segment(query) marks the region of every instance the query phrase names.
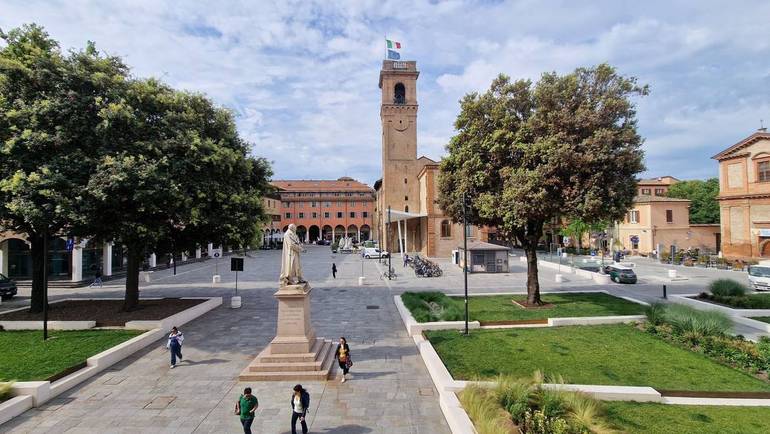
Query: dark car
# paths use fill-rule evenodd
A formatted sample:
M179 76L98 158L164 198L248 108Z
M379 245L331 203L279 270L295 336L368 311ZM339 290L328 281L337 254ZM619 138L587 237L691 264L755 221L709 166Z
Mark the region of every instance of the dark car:
M609 265L604 267L605 274L609 275L612 281L619 283L629 283L633 284L637 282L637 276L634 271L630 268L625 266L617 265Z
M8 278L4 275L0 273L0 296L3 300L11 298L17 294L17 286L15 281Z

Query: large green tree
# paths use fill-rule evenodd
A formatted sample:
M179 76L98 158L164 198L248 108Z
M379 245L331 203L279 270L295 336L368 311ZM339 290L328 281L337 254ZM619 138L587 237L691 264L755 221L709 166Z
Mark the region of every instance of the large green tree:
M468 94L461 101L461 111L455 123L456 133L447 146L448 155L442 160L439 181L439 206L456 221L462 221L462 193L468 198L468 218L473 224L495 226L499 232L510 239L516 237L527 254L528 273L527 286L529 304L541 304L537 268L536 247L543 234L543 225L559 215L567 215L587 221L619 220L632 204L636 189L636 175L643 170L642 138L637 132L636 110L631 98L647 94L647 88L637 85L636 79L619 75L613 67L603 64L592 68L580 68L566 75L546 72L536 84L525 79L512 82L505 74L497 77L486 92Z
M146 253L159 249L190 250L198 243L212 241L241 246L253 239L264 214L261 198L267 188L271 170L266 160L249 157L250 146L239 137L231 114L226 110L216 107L204 96L176 91L156 80L136 80L131 83L123 100L102 110L103 122L98 129L103 139L98 165L87 186L81 214L84 218L84 230L101 238L119 240L127 249L127 273L124 309L131 310L139 306L138 279L140 265Z
M0 228L26 234L31 245L32 279L31 311L38 312L43 308L43 240L51 235L69 231L73 223L73 213L95 164L94 155L99 143L95 130L100 121L99 111L116 100L121 84L126 81L127 68L118 58L100 55L90 43L85 50L62 55L57 43L39 26L29 25L0 34L6 45L0 51Z
M689 213L690 223L701 224L718 224L720 220L719 204L717 198L719 191L719 182L718 178L712 178L705 180L691 180L678 182L670 186L667 195L670 197L687 199L691 201Z

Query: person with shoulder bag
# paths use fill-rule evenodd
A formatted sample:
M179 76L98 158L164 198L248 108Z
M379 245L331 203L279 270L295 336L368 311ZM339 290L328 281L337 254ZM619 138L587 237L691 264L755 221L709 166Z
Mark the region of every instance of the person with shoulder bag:
M182 359L182 354L181 350L184 339L182 332L178 330L177 326L173 326L171 332L169 335L167 343L166 348L170 350L171 354L171 361L170 368L172 369L176 367L177 357L181 363Z
M235 408L235 414L240 416L240 420L245 434L252 434L251 427L254 420L255 412L258 407L258 399L252 394L252 390L250 387L246 387L236 403Z
M336 349L335 358L338 362L340 369L342 369L342 376L341 383L344 383L346 380L346 376L353 364L350 352L350 350L345 337L340 337L339 343Z

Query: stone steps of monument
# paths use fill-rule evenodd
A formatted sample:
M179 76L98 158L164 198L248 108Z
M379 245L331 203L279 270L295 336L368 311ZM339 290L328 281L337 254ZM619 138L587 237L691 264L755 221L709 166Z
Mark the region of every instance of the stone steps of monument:
M305 380L311 381L312 380L320 381L327 380L332 370L334 361L333 353L328 351L319 353L319 358L322 357L322 364L319 370L291 371L252 372L248 366L239 376L239 381L277 381L290 380L294 381ZM331 340L324 343L333 346Z
M312 362L316 360L319 353L326 342L321 338L317 338L309 353L287 354L260 354L257 359L260 363L280 363L305 362Z
M276 362L265 362L260 359L248 366L249 372L284 372L311 371L320 370L328 357L333 357L333 353L335 349L332 342L319 339L322 344L320 349L316 355L315 360L311 361L292 360L278 363Z

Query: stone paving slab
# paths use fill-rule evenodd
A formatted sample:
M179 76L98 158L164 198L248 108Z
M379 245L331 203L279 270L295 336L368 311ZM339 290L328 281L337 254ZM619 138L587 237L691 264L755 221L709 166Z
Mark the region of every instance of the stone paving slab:
M273 295L277 287L279 252L260 252L255 258L247 258L246 271L239 276L239 293L243 298L243 308L232 310L227 303L185 326L184 361L171 371L164 341L158 341L62 395L47 406L29 411L0 427L0 432L135 433L213 433L242 432L238 418L233 413L235 400L245 386L252 387L261 404L252 428L255 433L289 433L290 410L289 399L294 382L237 382L238 374L274 336L277 305ZM356 279L361 273L361 260L357 255L331 255L327 248L310 248L302 260L305 273L312 286L312 319L318 335L336 340L342 334L349 339L354 365L348 382L341 384L337 381L303 383L312 396L308 421L312 433L424 433L439 434L450 432L438 404L438 397L412 340L406 335L392 300L392 291L380 283L358 288ZM142 296L174 296L233 295L227 274L222 272L224 283L216 287L209 284L212 267L203 266L143 288ZM364 263L364 274L369 282L380 282L374 263ZM330 270L333 260L340 270L337 279L331 279ZM106 289L99 293L114 297L120 289Z

